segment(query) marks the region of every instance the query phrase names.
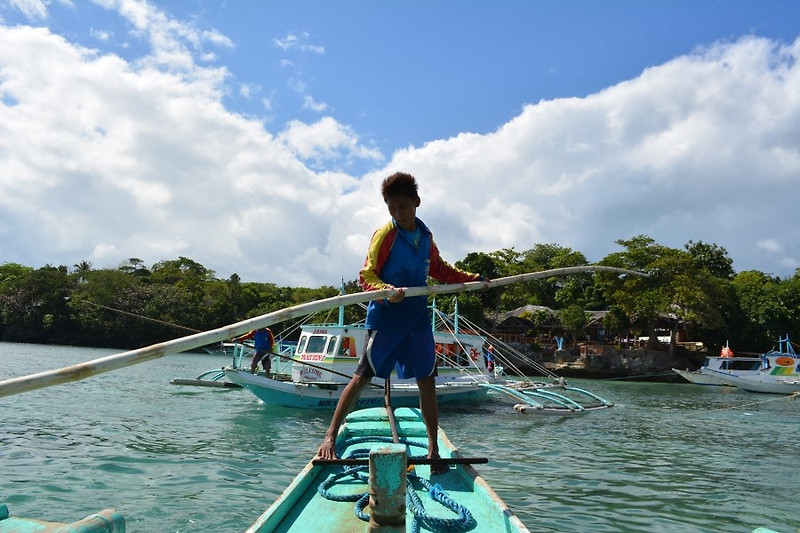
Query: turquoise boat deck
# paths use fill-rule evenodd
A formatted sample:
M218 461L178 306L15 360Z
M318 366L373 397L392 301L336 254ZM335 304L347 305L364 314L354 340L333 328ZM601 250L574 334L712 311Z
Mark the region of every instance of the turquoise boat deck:
M452 465L447 473L431 477L429 465L416 465L408 475L408 487L413 494L406 512L406 529L410 532L414 511L418 513L422 531L467 531L528 532L526 528L470 465ZM354 499L369 491L367 467L360 467L363 471L358 475L346 474L344 470L351 467L323 465L316 466L309 463L271 507L248 529L248 533L285 532L313 532L366 531L369 523L356 516ZM345 459L357 450L369 450L392 441L388 415L385 408L371 408L353 412L347 418L337 440L337 453ZM425 457L427 445L426 430L418 409L400 408L394 411L400 443L415 443L407 446L409 457ZM449 499L466 509L468 517L433 500L430 495L431 483L440 486ZM439 433L439 449L442 458L460 458L460 454L440 428ZM329 497L353 495L349 501L334 501ZM317 488L325 481L328 498ZM367 440L374 437L384 437L383 443ZM328 487L326 482L332 475L334 479ZM370 513L367 505L363 513ZM439 529L439 524L449 529Z

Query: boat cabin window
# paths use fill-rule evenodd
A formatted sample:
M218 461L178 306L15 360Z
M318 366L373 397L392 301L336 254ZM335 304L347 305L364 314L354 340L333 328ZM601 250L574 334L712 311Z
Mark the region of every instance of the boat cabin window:
M304 352L308 339L307 335L300 338L295 352L299 354Z
M760 360L742 361L744 360L730 359L732 360L722 362L721 369L726 370L758 370L760 367Z
M328 355L333 355L337 342L337 341L339 337L337 336L331 336L329 339L326 351L327 356Z
M345 336L346 337L342 337L342 341L340 345L339 352L339 356L351 357L355 357L356 353L355 342L353 338Z
M344 337L343 339L340 335L318 334L303 334L299 340L296 351L297 354L316 354L328 356L355 356L355 345L353 337ZM338 341L342 338L342 343Z
M328 336L316 335L312 335L309 339L308 345L306 351L308 353L323 353L328 340Z

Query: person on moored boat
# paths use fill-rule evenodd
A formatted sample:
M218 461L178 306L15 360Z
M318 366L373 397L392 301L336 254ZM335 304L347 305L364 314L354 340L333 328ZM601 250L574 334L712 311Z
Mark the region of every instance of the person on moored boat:
M268 378L271 370L271 356L274 346L274 338L273 334L269 328L266 327L251 331L246 334L234 339L235 343L250 339L254 340L254 354L251 363L251 373L256 375L259 362L260 362L264 370Z

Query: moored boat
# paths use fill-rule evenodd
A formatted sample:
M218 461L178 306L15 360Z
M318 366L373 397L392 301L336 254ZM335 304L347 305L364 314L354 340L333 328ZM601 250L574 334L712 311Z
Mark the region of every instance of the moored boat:
M457 319L446 316L434 309L434 338L437 356L436 392L439 404L485 399L489 393L512 399L518 412L569 414L608 407L612 404L584 390L573 387L541 366L547 380L535 382L520 374L513 378L506 374L507 367L514 366L496 349L489 353L487 337L471 326L468 333L459 328ZM247 389L268 405L296 408L335 409L339 398L358 364L358 355L364 352L368 332L362 324L340 324L304 325L294 352L290 358L287 354L275 355L271 366L275 371L268 375L251 373L244 351L236 352L231 365L221 370L229 382ZM393 402L396 407L410 407L418 405L418 390L415 380L393 378L390 383ZM362 391L355 408L383 406L384 382L376 377L369 388Z
M794 350L787 334L785 338L779 338L778 350L773 349L760 356L760 367L755 373L738 373L724 374L719 372L712 374L725 383L750 392L781 394L800 394L800 360Z
M431 476L429 464L418 464L406 475L405 462L392 471L393 460L373 459L373 454L380 454L393 442L390 413L383 407L354 411L345 419L336 441L338 457L354 462L369 454L373 472L363 465L344 465L312 461L300 472L283 493L248 529L246 533L330 531L366 531L366 520L375 519L375 502L369 500L370 493L386 494L386 484L401 486L388 487L394 498L403 497L397 506L409 530L413 530L413 521L422 524L430 531L478 531L529 532L526 527L469 463L486 461L465 459L440 428L438 432L439 450L443 463L451 462L447 473ZM410 464L425 457L427 442L425 426L418 409L400 408L394 411L395 427L400 449Z
M273 362L274 373L267 376L262 373L251 374L244 351L236 351L232 365L223 369L225 376L230 382L248 389L266 404L286 407L334 409L344 388L358 365L358 355L364 351L368 332L362 325L316 324L304 325L296 349L291 358L276 356ZM493 380L493 374L487 371L483 355L484 337L462 333L447 333L438 331L434 334L437 351L437 395L440 403L478 399L485 397L489 390L479 385ZM394 404L399 407L411 407L418 404L418 391L415 380L392 377L391 392ZM357 403L357 408L382 406L384 399L384 381L375 377L373 384L363 392Z
M721 350L720 355L715 357L706 357L704 364L699 369L692 371L687 370L671 369L676 373L692 383L700 385L725 386L730 385L720 376L729 375L755 375L760 370L762 361L760 357L737 357L727 344Z

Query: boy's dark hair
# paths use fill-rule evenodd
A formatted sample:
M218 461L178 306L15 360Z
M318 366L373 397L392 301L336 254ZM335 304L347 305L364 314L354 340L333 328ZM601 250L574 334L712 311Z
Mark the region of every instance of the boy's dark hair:
M391 196L400 195L415 199L419 198L417 183L414 177L407 173L397 172L387 177L383 182L381 190L384 200Z

